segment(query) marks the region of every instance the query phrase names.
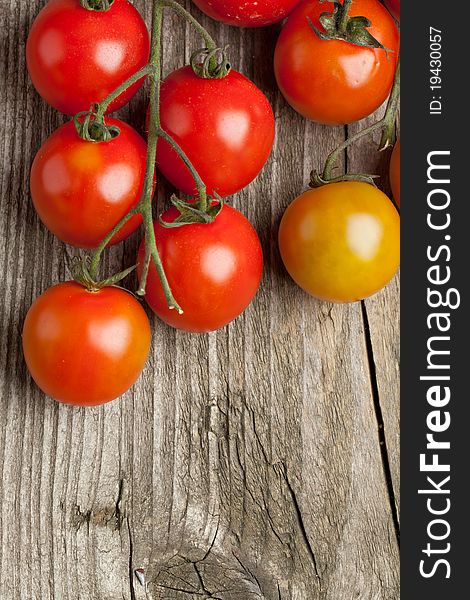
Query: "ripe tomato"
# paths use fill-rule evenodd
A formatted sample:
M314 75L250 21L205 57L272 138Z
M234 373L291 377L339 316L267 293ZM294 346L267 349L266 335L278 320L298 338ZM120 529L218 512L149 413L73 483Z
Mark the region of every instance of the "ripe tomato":
M117 222L138 202L142 190L146 163L146 143L134 129L125 123L109 117L105 122L109 125L117 125L122 132L110 141L94 143L81 140L76 131L72 120L56 130L42 145L33 162L30 181L32 199L39 216L48 229L64 242L77 247L86 248L95 248ZM141 215L134 215L111 240L113 245L127 237L141 224Z
M293 201L284 214L279 228L279 243L282 259L289 273L299 286L314 297L333 302L350 302L362 299L378 291L392 278L399 265L400 220L397 211L387 196L370 184L355 182L342 182L326 185L303 193Z
M221 196L231 195L249 184L258 174L269 157L274 139L274 116L269 102L265 96L249 79L232 69L227 76L221 79L204 79L195 75L191 67L187 66L170 74L164 81L161 88L161 126L179 145L187 155L204 182L210 195L216 192ZM196 188L191 174L174 150L164 140L159 140L157 151L157 164L160 171L173 185L186 194L195 194Z
M392 152L390 163L390 183L392 191L393 196L399 207L400 205L400 139L396 143Z
M126 392L136 381L143 369L150 349L151 335L148 319L139 302L130 294L120 288L108 287L92 293L75 282L69 281L50 288L34 301L27 314L23 329L23 351L28 368L37 385L48 395L60 402L83 406L99 405L114 399Z
M385 4L395 18L399 21L400 19L400 0L385 0Z
M130 76L146 64L149 56L149 36L145 23L137 10L126 0L115 0L108 11L91 11L81 7L80 0L50 0L39 14L33 24L27 41L26 54L28 68L31 79L39 94L51 105L62 112L71 115L90 109L90 103L101 101ZM109 112L115 111L127 103L139 89L142 82L137 82L119 96L109 107Z
M155 266L151 263L148 275L145 298L158 317L173 327L193 332L207 332L221 328L242 313L253 298L259 286L262 275L263 261L261 246L256 232L248 220L240 212L225 204L216 219L211 224L193 224L171 229L164 228L156 221L155 228L157 244L167 277L174 296L184 311L182 315L168 308L164 293ZM172 222L179 214L175 208L171 208L163 214L163 221ZM138 257L138 273L140 277L142 271L143 249L141 244Z
M365 16L373 22L368 31L389 50L388 56L384 50L358 46L341 40L322 41L309 25L308 18L318 30L323 30L319 20L321 13L333 11L333 3L319 0L306 0L290 15L282 30L276 46L274 61L277 82L287 102L300 114L314 121L332 125L347 124L363 118L375 111L386 99L391 89L397 64L399 36L395 22L383 5L377 0L356 0L351 4L350 16Z
M259 27L269 25L280 21L288 15L299 2L301 0L263 0L243 2L236 0L193 0L196 5L206 14L217 21L230 25L241 27Z

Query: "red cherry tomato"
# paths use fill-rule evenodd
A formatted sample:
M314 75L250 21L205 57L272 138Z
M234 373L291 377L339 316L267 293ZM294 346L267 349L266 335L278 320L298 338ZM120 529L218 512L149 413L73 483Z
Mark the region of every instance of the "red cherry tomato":
M48 395L60 402L83 406L99 405L114 399L126 392L136 381L143 369L150 349L151 335L148 319L139 302L130 294L116 287L107 287L95 292L90 292L76 282L67 282L52 287L35 300L27 313L23 330L23 351L28 368L37 385Z
M115 0L108 11L91 11L82 7L79 0L50 0L38 15L32 26L27 42L26 55L29 74L37 91L49 104L64 113L72 115L89 109L92 102L101 101L130 76L146 64L149 56L149 36L145 23L137 10L126 0ZM139 89L142 82L137 82L120 95L109 107L109 112L115 111L127 103Z
M206 14L217 21L230 25L241 27L259 27L269 25L280 21L288 15L299 2L301 0L250 0L246 2L240 2L240 0L193 0L196 5Z
M279 245L282 259L289 273L299 286L315 297L333 302L353 302L364 298L378 291L393 277L399 265L400 229L399 215L388 197L372 185L358 182L340 182L310 190L297 197L286 210L280 223L279 236Z
M399 21L400 19L400 0L385 0L385 4L395 18Z
M399 207L400 205L400 139L396 143L392 152L390 163L390 183L392 191L393 196Z
M81 139L75 129L73 120L58 128L44 143L33 161L30 182L32 199L39 216L48 229L64 242L77 247L86 248L95 248L117 222L138 202L142 190L146 163L146 143L134 129L125 123L109 117L105 123L120 127L120 134L108 142L88 142ZM113 244L127 238L141 223L141 215L134 215L111 240Z
M347 124L363 118L375 111L386 99L391 89L397 64L399 36L395 22L383 5L377 0L355 0L351 5L349 16L366 16L372 23L369 32L389 50L388 55L384 50L363 47L340 40L321 41L309 24L309 19L317 29L322 30L319 18L322 13L333 11L333 3L316 0L306 0L290 15L282 30L276 46L274 59L276 79L283 95L291 106L302 115L314 121L332 125Z
M253 298L259 286L262 275L263 261L261 246L256 232L248 220L239 212L225 204L212 224L193 224L171 229L165 228L155 222L157 245L173 295L184 311L182 315L168 308L162 287L155 268L152 262L148 274L145 299L158 317L173 327L193 332L207 332L221 328L242 313ZM172 222L179 214L174 207L163 214L163 221ZM140 277L142 271L143 249L141 244L138 259L138 273Z
M162 127L179 145L187 155L204 182L210 195L216 192L223 197L235 193L251 182L258 174L267 160L271 151L274 137L274 116L269 102L263 93L248 79L232 69L227 76L221 79L204 79L195 75L191 67L187 66L170 74L164 81L161 88L160 114ZM173 185L186 194L196 194L196 188L191 174L174 150L164 140L159 140L157 151L157 164L160 171Z

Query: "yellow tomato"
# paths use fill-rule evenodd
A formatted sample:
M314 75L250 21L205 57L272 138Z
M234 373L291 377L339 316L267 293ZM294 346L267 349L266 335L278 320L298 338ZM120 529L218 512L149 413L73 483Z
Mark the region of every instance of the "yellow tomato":
M395 145L392 152L390 163L390 183L394 199L399 207L400 205L400 140L398 140Z
M360 300L380 290L393 276L399 267L400 223L399 215L388 197L372 185L358 182L340 182L326 185L306 192L297 197L284 212L279 231L279 243L282 259L289 273L298 285L310 294L318 298L334 302L350 302Z

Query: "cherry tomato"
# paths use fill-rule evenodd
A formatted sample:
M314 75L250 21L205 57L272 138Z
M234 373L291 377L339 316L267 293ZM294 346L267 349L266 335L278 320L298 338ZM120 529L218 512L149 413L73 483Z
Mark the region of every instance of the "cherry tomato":
M114 399L126 392L136 381L143 369L150 349L151 335L148 319L139 302L130 294L120 288L106 287L96 292L91 292L75 282L69 281L50 288L34 301L27 314L23 329L23 351L28 368L37 385L48 395L60 402L83 406L99 405Z
M399 207L400 205L400 139L396 143L392 152L390 163L390 183L392 191L393 196Z
M179 145L187 155L211 194L216 192L221 196L231 195L249 184L258 174L267 160L271 151L274 137L274 116L269 102L263 93L248 79L232 69L227 76L221 79L204 79L195 75L191 67L187 66L170 74L164 81L161 88L161 123L163 128ZM173 185L186 194L195 194L196 188L190 172L176 153L165 141L159 139L157 151L157 162L159 170Z
M384 50L358 46L341 40L322 41L311 28L309 19L317 29L323 30L319 20L321 13L333 11L333 3L319 0L306 0L290 15L282 30L276 46L274 61L277 82L287 102L300 114L314 121L332 125L347 124L363 118L375 111L386 99L391 89L397 64L399 36L395 22L383 5L377 0L354 0L350 9L349 16L366 16L372 23L369 32L389 50L388 55Z
M147 63L149 55L149 37L146 25L139 13L127 0L115 0L108 11L91 11L82 7L79 0L50 0L34 21L27 41L26 54L28 69L32 81L39 94L51 105L62 112L71 115L90 109L91 103L101 101L124 81ZM119 96L109 107L109 112L115 111L127 103L140 88L142 81L134 84Z
M299 286L314 297L333 302L350 302L362 299L378 291L392 278L399 265L400 222L397 211L387 196L370 184L355 182L340 182L310 190L297 197L287 209L281 221L279 232L279 243L282 259L290 275Z
M211 224L193 224L171 229L164 228L156 221L155 228L157 244L169 284L175 298L185 312L181 315L168 308L164 293L154 265L150 265L146 287L146 300L158 317L173 327L193 332L207 332L221 328L242 313L253 298L259 286L262 275L263 261L261 246L256 232L248 220L240 212L225 204L216 219ZM162 217L164 221L171 222L179 215L175 208L170 208ZM142 274L143 246L140 246L138 261L138 275Z
M400 0L385 0L385 4L396 20L400 21Z
M206 14L217 21L230 25L241 27L259 27L269 25L280 21L288 15L299 2L301 0L250 0L247 2L241 2L238 0L193 0L196 5Z
M120 127L120 134L108 142L88 142L81 139L75 129L73 121L68 122L55 131L42 145L33 162L30 181L32 199L39 216L48 229L64 242L77 247L86 248L96 247L117 222L138 202L142 190L146 163L146 143L134 129L125 123L109 117L105 123ZM141 215L134 215L111 240L113 244L129 236L141 223Z

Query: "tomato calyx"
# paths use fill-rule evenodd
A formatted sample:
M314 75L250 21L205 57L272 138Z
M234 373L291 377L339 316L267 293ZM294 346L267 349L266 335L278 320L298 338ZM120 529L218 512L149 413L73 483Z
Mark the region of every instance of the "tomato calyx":
M325 178L315 170L313 170L310 175L309 187L313 189L327 185L331 183L335 183L349 181L354 181L366 183L371 185L377 187L374 180L380 177L379 175L357 173L355 174L347 174L332 178Z
M378 41L367 29L373 24L367 17L361 16L349 16L349 10L352 0L345 0L342 2L334 0L334 8L332 12L324 12L320 15L319 20L323 28L323 32L315 26L309 17L307 17L308 24L314 33L323 41L337 40L341 40L357 46L372 48L379 48L385 51L387 55L391 51ZM320 0L321 3L327 0Z
M90 11L96 11L103 12L109 10L113 4L114 0L80 0L80 3L83 8Z
M88 255L83 258L77 257L72 265L72 274L74 281L86 288L90 292L98 292L103 288L108 286L119 287L117 284L133 271L136 267L136 264L106 279L97 281L91 274L91 259Z
M209 202L204 205L202 201L189 202L179 199L176 195L172 195L170 200L172 204L179 212L179 216L174 221L168 222L163 220L162 216L159 216L159 222L162 227L167 228L175 228L193 224L210 224L215 220L223 208L224 202L220 195L215 194L216 202Z
M205 79L221 79L228 75L231 69L231 65L227 58L227 53L228 45L223 48L202 48L195 51L190 58L190 64L195 74L199 77Z
M89 111L79 113L73 117L75 128L79 137L86 141L96 143L109 141L117 137L120 133L119 127L112 125L106 125L103 117L97 117L96 110L97 105L92 105Z

